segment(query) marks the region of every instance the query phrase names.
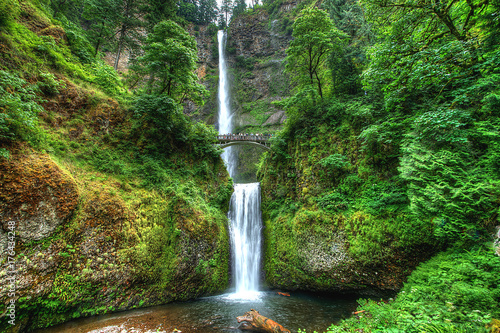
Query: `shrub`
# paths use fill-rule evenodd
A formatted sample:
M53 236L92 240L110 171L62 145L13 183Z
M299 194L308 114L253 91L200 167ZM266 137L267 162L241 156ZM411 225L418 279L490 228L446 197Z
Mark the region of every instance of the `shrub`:
M351 203L349 199L347 198L341 193L335 191L333 192L322 196L317 199L318 205L322 208L327 211L336 212L344 210L348 208Z
M362 206L371 214L377 215L386 212L392 212L401 211L407 208L409 203L405 187L401 187L395 184L384 181L378 181L380 182L375 182L364 191L362 195Z
M36 93L40 91L36 85L29 84L23 79L13 73L5 71L0 71L0 141L7 141L22 140L30 142L32 144L37 144L41 138L41 130L38 125L38 113L44 109L38 103L40 100Z
M95 77L93 81L96 84L107 94L111 96L117 96L120 92L120 88L121 84L117 72L111 66L107 65L104 61L100 60L93 63L90 67L90 71Z
M17 17L19 13L19 5L18 1L14 0L2 0L0 3L0 27L6 26L9 22L14 21Z
M217 25L214 23L210 23L207 29L209 36L216 36L218 31L219 30Z
M498 282L498 275L500 271L500 258L494 254L491 249L481 248L470 251L462 250L450 250L440 254L420 266L412 273L404 287L395 300L389 303L360 300L362 315L343 321L337 326L332 326L328 329L328 333L342 332L358 329L369 332L485 332L484 328L492 319L500 317L500 286Z
M92 63L95 59L93 52L93 48L85 36L83 30L79 27L73 23L67 20L63 20L64 27L68 41L69 47L72 53L77 56L81 63L87 64Z
M65 85L64 81L58 81L53 74L49 73L40 73L38 76L39 81L38 82L38 87L40 88L41 92L45 94L47 96L53 96L59 93L59 89L65 87Z
M436 225L436 234L445 239L451 240L475 238L483 227L482 222L491 216L496 191L484 166L478 163L476 158L477 154L472 148L471 132L468 128L470 116L464 112L451 110L443 110L439 109L425 114L417 118L414 123L414 131L407 135L402 149L403 153L399 170L402 178L408 182L408 195L410 202L410 208L417 218L433 220Z

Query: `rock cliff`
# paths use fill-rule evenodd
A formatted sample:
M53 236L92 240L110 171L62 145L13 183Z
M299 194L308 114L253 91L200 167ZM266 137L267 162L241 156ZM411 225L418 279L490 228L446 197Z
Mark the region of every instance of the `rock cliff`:
M233 108L236 113L235 122L236 132L273 132L280 128L286 117L284 111L276 108L272 103L290 95L290 85L289 80L284 70L285 62L285 51L292 37L281 30L281 23L277 20L271 20L268 12L264 8L246 12L234 18L231 22L228 32L228 43L227 47L228 61L232 67L233 87Z
M16 326L2 326L5 322L0 322L0 329L9 328L9 332L28 331L36 328L50 326L74 318L166 303L176 300L183 300L226 289L228 281L228 266L229 256L227 222L224 212L215 214L177 194L163 195L149 191L127 188L123 193L119 183L105 184L83 177L82 170L71 167L67 171L49 156L27 150L13 154L10 160L0 160L0 245L6 250L8 232L13 225L16 233L12 256L15 260L15 298L10 297L12 270L8 271L7 256L3 255L0 273L0 303L7 304L14 298L16 306ZM218 185L225 186L223 181Z
M218 90L218 60L217 27L214 25L190 25L188 28L189 33L196 38L197 45L198 67L196 73L200 82L206 87L210 95L203 106L198 106L191 102L186 102L184 106L184 112L188 115L195 121L202 121L209 124L214 124L216 121L216 117L218 110L217 92Z

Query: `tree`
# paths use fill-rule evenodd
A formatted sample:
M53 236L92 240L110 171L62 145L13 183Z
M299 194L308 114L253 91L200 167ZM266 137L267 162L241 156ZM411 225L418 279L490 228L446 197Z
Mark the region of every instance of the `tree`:
M222 0L221 8L221 12L224 13L225 18L224 22L226 22L226 24L229 24L229 19L231 12L232 14L233 6L233 1L231 0Z
M327 70L326 61L332 50L339 48L342 43L343 39L347 38L347 35L336 29L332 21L326 11L315 8L305 8L298 16L293 25L293 31L292 35L294 39L287 50L287 69L292 75L299 87L310 86L316 86L320 97L323 98L323 81Z
M233 17L238 15L244 12L246 8L246 1L244 0L235 0L233 9L232 14Z
M196 2L197 1L187 0L181 0L178 5L178 8L177 15L181 17L190 22L197 23L198 19L198 6Z
M95 52L94 57L98 53L100 48L107 42L108 42L115 36L116 28L119 24L119 14L116 8L118 5L118 0L85 0L84 5L83 17L88 20L89 27L87 30L88 37L94 47Z
M146 29L149 32L153 31L153 29L156 25L162 21L168 20L175 19L176 14L177 10L177 2L174 0L145 0L141 6L141 12L145 15L143 17Z
M217 5L217 1L215 0L199 0L198 13L198 23L201 24L208 24L212 22L216 21L218 13Z
M221 10L218 15L218 23L219 29L223 29L227 27L227 20L226 22L224 14Z
M361 74L368 61L366 54L366 47L372 45L374 38L374 34L369 23L367 22L362 8L357 1L349 0L326 0L321 6L328 11L336 27L340 30L349 35L349 43L343 47L333 50L329 58L329 66L331 70L333 89L335 93L355 95L362 92Z
M53 11L53 17L57 19L60 14L63 14L67 19L71 21L80 23L82 12L83 3L81 1L73 0L50 0L50 6Z
M141 0L121 0L119 8L119 28L117 32L117 51L114 65L114 69L117 70L122 51L124 47L133 50L139 48L140 32L140 28L142 27L142 23L140 19L139 2Z
M448 91L456 90L456 83L465 77L475 76L475 64L479 62L478 51L483 32L477 25L481 18L492 11L488 0L444 0L440 1L428 0L417 1L407 0L366 0L368 15L381 35L380 42L371 48L370 53L372 61L364 76L364 83L369 88L384 89L388 109L402 108L409 109L426 102L428 96L435 96L436 101L444 100Z
M198 24L208 24L216 20L218 12L217 8L217 4L216 0L181 0L178 5L178 10L177 15L181 17L190 22Z
M205 88L201 85L197 83L197 78L193 71L196 69L197 53L197 47L195 39L185 30L173 21L162 21L155 26L152 33L149 34L144 45L144 55L138 58L136 63L132 68L144 77L148 77L147 88L148 92L157 95L165 94L174 100L179 103L187 99L202 103L202 97L206 92Z

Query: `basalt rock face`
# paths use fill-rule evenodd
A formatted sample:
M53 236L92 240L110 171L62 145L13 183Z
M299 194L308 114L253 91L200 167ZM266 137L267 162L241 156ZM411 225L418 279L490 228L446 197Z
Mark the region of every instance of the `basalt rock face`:
M236 132L243 132L250 129L252 132L267 131L273 132L280 128L286 117L284 112L270 103L279 100L290 95L290 86L289 79L285 71L285 52L292 37L284 31L280 21L271 19L267 11L260 9L235 17L231 22L228 34L228 43L227 47L228 61L232 68L231 73L233 77L232 106L236 113L235 124Z
M385 193L370 182L364 183L357 170L328 172L323 167L320 161L343 153L353 166L364 156L357 141L347 140L331 133L325 125L319 124L318 133L309 137L290 135L287 145L281 147L287 154L273 152L265 159L259 172L262 189L265 252L264 267L268 286L272 288L326 292L353 292L384 296L400 289L408 276L417 265L434 254L439 249L432 236L432 224L415 222L404 209L405 201L399 201L397 208L379 200ZM356 190L366 184L373 191L361 196Z
M392 250L392 255L387 257L384 263L365 264L359 261L349 250L350 244L346 237L344 229L326 226L321 230L304 229L296 235L286 232L279 236L274 233L283 226L273 225L272 221L266 221L266 239L267 243L266 256L266 281L269 287L288 290L302 290L332 293L354 293L383 297L389 295L401 289L406 278L420 262L429 258L432 251L401 249ZM289 243L285 246L279 245L285 242Z
M141 307L164 304L176 300L184 300L226 289L228 280L229 245L225 212L214 214L178 195L160 195L143 190L129 189L127 193L137 199L131 200L120 197L118 185L110 187L88 179L83 180L78 170L65 171L47 155L33 152L12 154L10 160L0 160L0 245L2 249L0 261L0 304L7 305L14 301L16 308L15 326L8 325L6 317L0 318L0 332L22 332L53 325L75 318ZM227 177L222 177L217 186L226 186ZM15 259L15 268L8 265L9 257ZM16 238L9 237L12 225L15 229ZM7 255L8 241L15 243ZM224 174L222 162L219 173ZM11 284L15 275L15 285Z
M218 57L217 30L207 25L196 26L191 24L188 28L189 33L196 38L197 46L198 66L196 73L200 83L204 85L210 93L210 96L203 106L198 106L188 100L184 105L184 113L188 115L195 121L202 121L209 124L214 124L216 121L216 117L218 109L217 93L218 89Z
M236 56L244 56L245 58L254 57L262 58L276 55L280 57L284 56L285 51L289 44L290 38L280 30L280 24L278 20L271 20L267 11L259 9L236 17L231 21L230 28L230 34L233 44L236 49Z

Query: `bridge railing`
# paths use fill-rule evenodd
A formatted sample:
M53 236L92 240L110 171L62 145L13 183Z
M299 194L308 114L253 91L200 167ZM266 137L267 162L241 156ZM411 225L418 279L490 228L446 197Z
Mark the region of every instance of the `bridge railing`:
M221 142L242 141L265 142L269 140L270 136L266 135L256 135L236 134L227 134L225 135L218 135L218 140Z

